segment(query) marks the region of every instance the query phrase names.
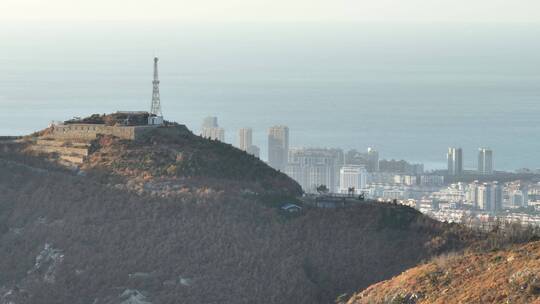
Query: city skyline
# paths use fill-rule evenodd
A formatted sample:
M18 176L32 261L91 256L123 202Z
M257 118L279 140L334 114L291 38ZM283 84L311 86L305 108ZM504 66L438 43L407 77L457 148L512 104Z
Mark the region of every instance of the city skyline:
M428 170L442 170L446 169L449 175L460 176L466 171L470 172L474 171L481 172L488 175L493 173L496 170L493 164L493 151L489 148L482 147L479 145L477 157L470 167L464 167L463 148L449 147L446 156L446 167L428 168ZM229 142L225 140L225 130L218 127L218 118L215 116L207 116L203 121L200 134L204 137L221 140L237 147L264 160L269 163L269 159L261 156L259 147L253 144L253 129L250 127L243 127L238 129L237 134L237 142ZM290 149L340 149L344 152L355 152L357 149L345 149L340 147L320 146L306 146L290 144L290 130L287 126L281 125L277 125L268 129L269 134L272 132L282 132L282 136L286 134L287 141L286 146ZM372 147L368 146L367 151L360 162L368 171L378 171L379 165L379 151ZM487 171L482 171L480 162L485 159L481 157L482 151L488 153L486 165L489 167ZM413 161L406 159L403 160L413 163L419 163L424 165L424 161ZM396 158L389 157L384 160L395 160ZM358 162L353 161L348 164L358 164ZM515 171L520 170L525 168L514 168ZM280 170L284 170L284 166L278 167ZM283 128L288 129L285 133ZM537 168L528 168L534 170ZM281 129L281 131L275 131Z
M485 147L478 148L477 170L467 172L463 168L463 148L449 147L447 151L447 170L437 175L424 172L424 164L412 164L406 161L387 160L379 158L379 152L372 147L368 147L365 153L353 149L346 152L340 148L290 148L290 129L284 125L274 125L268 129L268 165L283 172L296 181L308 196L324 191L333 195L357 196L367 198L412 204L416 208L426 213L437 212L440 208L440 203L449 204L449 209L465 212L469 210L496 215L509 208L529 208L529 188L519 183L516 188L512 183L499 183L495 174L493 162L493 150ZM217 116L208 116L203 121L201 127L201 137L224 141L224 129L219 127ZM249 126L238 129L238 143L236 147L259 158L259 148L253 145L253 130ZM154 71L152 110L159 101L159 82L157 78L157 58L155 58ZM494 178L492 181L479 183L477 179L471 183L466 184L458 179L471 174L476 177ZM537 208L537 202L534 200L532 207ZM451 183L456 177L458 183ZM152 125L150 118L147 122Z
M540 188L529 182L514 181L510 182L499 182L493 163L493 150L485 147L478 148L478 164L476 170L463 170L463 148L449 147L447 151L447 171L425 172L423 164L416 164L403 161L380 159L378 150L368 147L364 152L353 149L348 151L340 148L291 147L290 130L286 125L276 125L268 128L269 155L273 155L273 159L268 161L269 165L283 172L296 181L308 195L318 194L320 186L325 186L330 195L359 195L366 198L382 201L389 200L412 206L436 218L453 220L460 213L462 217L471 216L471 212L477 216L502 216L503 211L517 214L514 210L540 207L537 199ZM237 131L238 139L236 147L258 157L258 148L253 145L253 131L251 127L242 127ZM217 116L208 116L203 121L200 128L209 134L214 130L220 130ZM459 180L468 177L488 179L482 182L475 180L469 183ZM536 217L527 215L526 219L536 223Z

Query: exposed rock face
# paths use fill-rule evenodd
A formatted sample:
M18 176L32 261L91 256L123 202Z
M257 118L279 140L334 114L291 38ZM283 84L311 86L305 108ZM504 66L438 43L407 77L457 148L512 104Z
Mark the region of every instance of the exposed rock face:
M45 282L50 283L55 283L57 271L59 266L62 262L64 258L64 255L60 249L53 248L52 244L46 243L43 250L39 254L36 258L34 266L27 274L36 274L41 277L42 277Z

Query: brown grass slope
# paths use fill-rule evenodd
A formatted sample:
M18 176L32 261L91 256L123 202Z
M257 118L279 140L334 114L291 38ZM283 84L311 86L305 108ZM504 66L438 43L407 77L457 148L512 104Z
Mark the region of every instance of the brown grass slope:
M0 289L3 302L12 300L18 304L33 303L85 303L104 304L121 302L120 295L127 290L137 290L144 293L147 302L154 303L330 303L339 295L391 277L434 254L462 247L467 244L453 228L428 219L408 207L367 203L359 207L330 210L308 209L300 216L292 217L279 213L278 209L266 207L255 198L227 191L209 197L205 192L194 192L191 199L140 195L106 186L90 176L77 176L61 170L40 170L39 160L19 158L13 163L0 158ZM48 243L58 259L53 262L37 258Z
M375 303L416 303L420 304L471 303L540 303L540 241L522 245L515 245L509 249L489 252L471 252L461 255L455 254L443 255L434 259L430 262L408 270L400 275L389 280L373 285L350 299L348 304Z
M295 195L300 194L301 190L296 182L283 173L276 171L257 158L228 144L194 135L183 126L168 126L154 129L142 139L135 141L125 141L116 139L112 137L102 137L95 142L92 153L86 165L90 168L101 168L132 177L159 178L165 178L177 180L192 178L221 179L231 181L236 181L270 191L275 189Z
M168 123L167 125L153 129L143 137L134 141L121 139L111 136L99 136L97 140L92 141L88 157L80 167L95 177L99 177L102 183L121 186L139 193L153 193L160 196L170 196L205 189L234 192L247 191L258 195L292 197L300 195L302 190L298 184L286 175L273 169L259 159L228 144L195 135L183 125ZM23 151L29 152L35 137L28 136ZM44 155L38 155L54 161L59 156L54 154ZM47 129L35 134L41 138L47 138ZM66 140L64 144L70 146L70 141Z

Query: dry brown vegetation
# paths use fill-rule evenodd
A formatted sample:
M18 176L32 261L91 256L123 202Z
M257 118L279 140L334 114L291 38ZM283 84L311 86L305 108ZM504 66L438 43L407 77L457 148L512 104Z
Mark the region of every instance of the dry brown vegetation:
M351 292L395 275L433 254L461 248L466 244L456 229L430 220L408 207L367 203L361 206L331 210L307 209L301 215L292 217L282 214L276 209L267 207L255 198L247 198L232 191L224 191L217 195L208 195L204 192L190 192L191 200L180 197L162 198L128 192L103 185L91 176L77 176L35 159L19 156L14 163L0 160L0 290L17 298L17 303L118 303L120 294L127 289L135 289L145 293L150 303L330 303L340 294ZM50 273L31 270L45 244L49 244L64 256L53 271L54 281L50 280ZM49 166L46 171L33 168Z
M505 250L481 251L476 250L461 254L445 254L432 259L429 263L413 268L390 280L376 284L351 298L348 304L409 303L427 304L464 303L540 303L540 242L532 242L524 245L514 245Z
M21 153L33 140L0 148L0 303L74 303L110 304L124 301L122 294L139 298L139 303L329 303L338 298L347 299L347 294L393 276L435 255L461 250L484 237L460 226L443 224L430 219L411 208L390 204L365 203L355 206L328 210L307 208L297 215L283 214L276 207L302 193L299 185L287 176L272 169L258 159L229 145L195 136L183 126L170 124L164 128L158 128L138 141L126 141L104 135L92 142L89 157L82 166L85 174L54 164L55 155L29 155ZM450 259L441 256L436 264L443 268ZM499 245L498 236L488 244Z
M274 170L257 158L228 144L199 137L190 132L183 126L171 126L155 129L140 140L134 141L125 141L109 136L103 136L93 143L91 154L83 168L87 170L92 170L96 169L105 172L110 172L127 178L143 189L143 184L147 184L145 187L162 194L173 193L172 185L178 189L184 187L210 187L216 190L231 190L235 192L246 189L260 194L271 195L298 196L301 192L301 188L296 182L284 174ZM162 191L164 187L169 187L168 191Z

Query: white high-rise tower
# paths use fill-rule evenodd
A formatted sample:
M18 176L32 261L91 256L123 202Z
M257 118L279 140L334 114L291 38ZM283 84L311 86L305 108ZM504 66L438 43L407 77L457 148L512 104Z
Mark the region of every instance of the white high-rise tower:
M478 160L478 172L479 174L488 175L493 174L493 152L491 149L487 148L481 148L479 149Z
M252 129L250 128L241 128L238 133L239 143L239 149L246 151L252 146Z
M450 147L448 150L447 157L447 161L448 175L455 176L459 176L463 174L463 155L462 150L463 149L459 148Z
M272 126L268 131L268 164L275 169L280 170L284 170L287 165L288 160L289 146L289 131L288 127L284 126Z

